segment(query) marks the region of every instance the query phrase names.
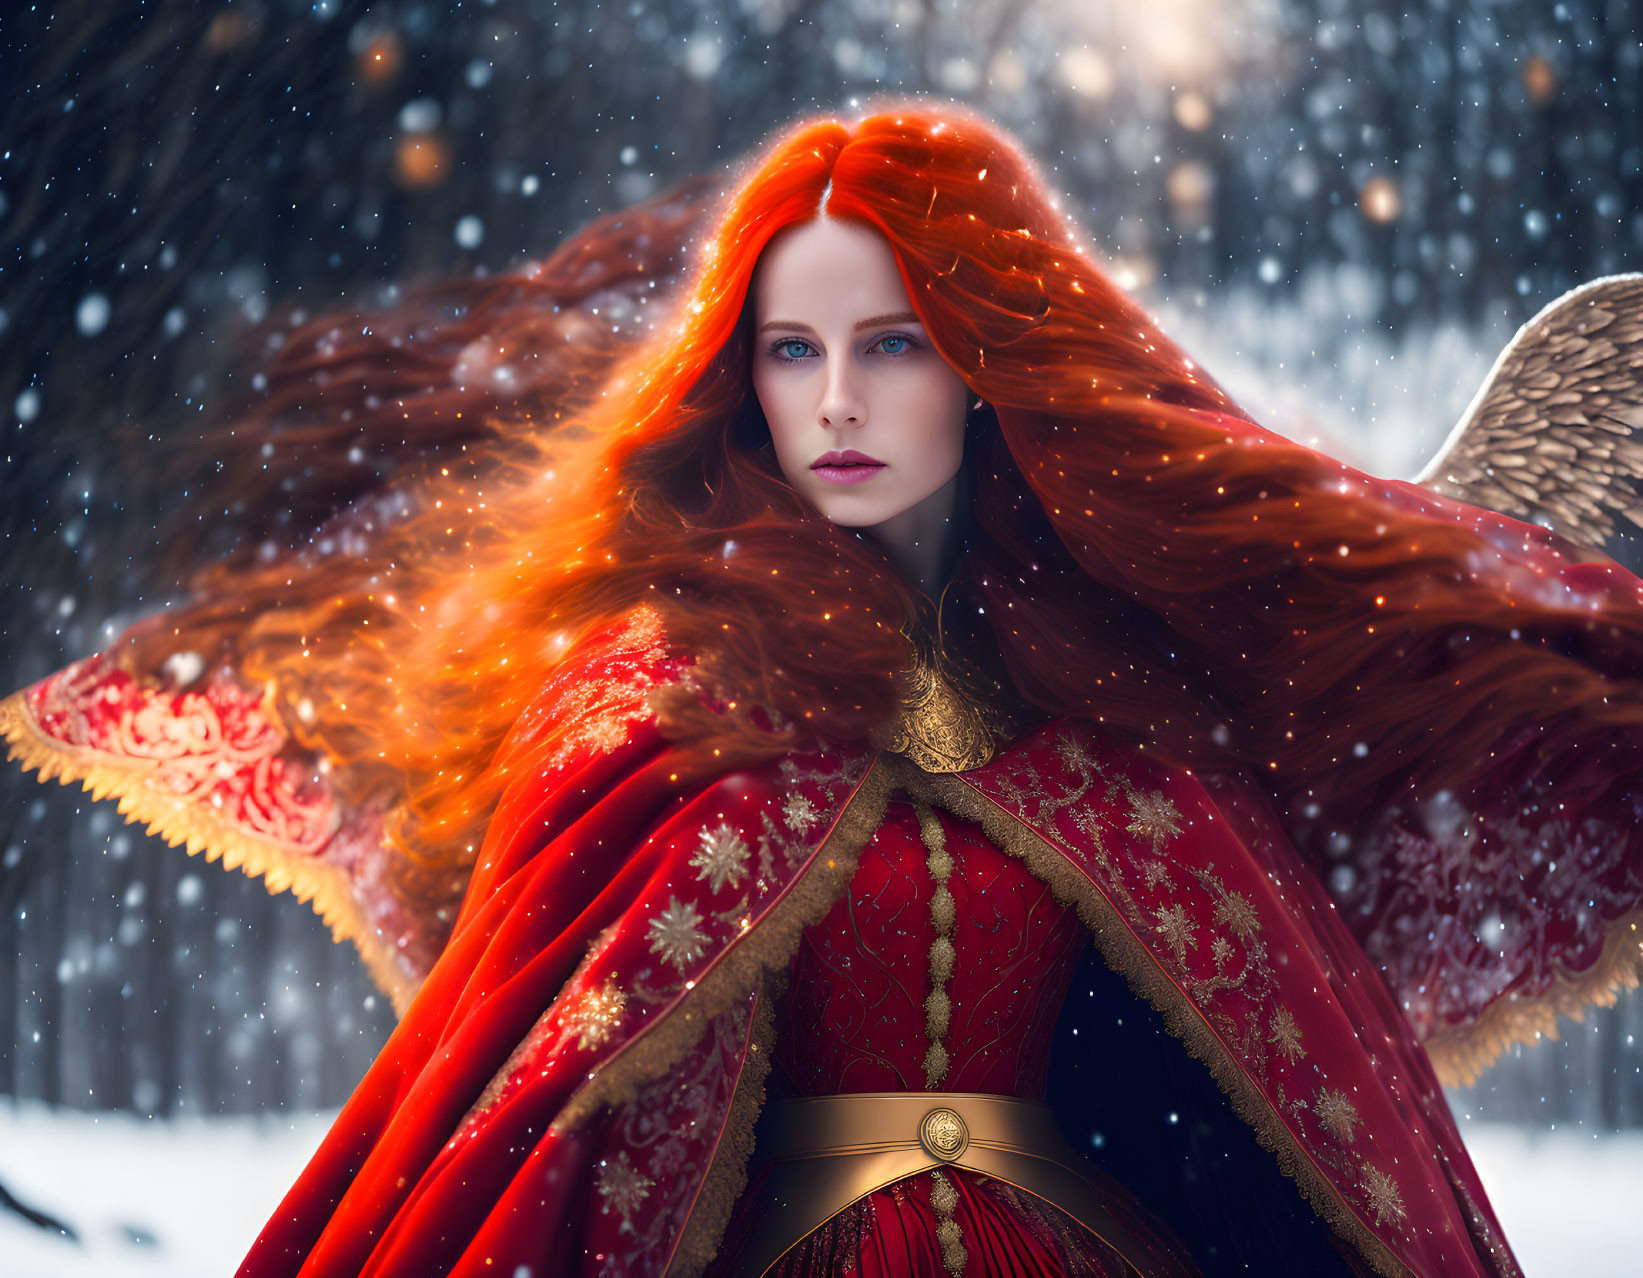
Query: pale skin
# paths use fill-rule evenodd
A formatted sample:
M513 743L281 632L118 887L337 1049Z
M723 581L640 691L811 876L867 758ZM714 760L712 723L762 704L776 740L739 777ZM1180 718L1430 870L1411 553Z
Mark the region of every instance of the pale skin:
M788 482L834 524L863 530L877 540L904 581L935 598L946 581L962 535L960 488L966 414L974 397L959 373L939 355L914 313L887 239L864 224L822 216L780 232L762 254L752 285L754 308L753 388L770 427L778 464Z

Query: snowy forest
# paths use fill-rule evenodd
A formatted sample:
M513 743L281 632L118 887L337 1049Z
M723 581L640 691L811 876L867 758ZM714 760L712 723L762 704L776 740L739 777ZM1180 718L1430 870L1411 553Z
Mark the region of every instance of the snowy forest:
M517 270L586 222L698 175L721 181L770 131L807 112L854 110L886 91L968 102L1017 134L1043 167L1107 268L1264 424L1379 475L1410 477L1436 449L1517 327L1560 293L1597 276L1643 269L1643 6L1627 0L884 0L591 0L72 2L0 13L0 422L5 441L0 516L0 694L36 681L173 601L181 572L247 538L278 535L295 544L349 496L348 459L290 471L291 523L272 534L211 500L225 425L265 388L261 372L293 327L328 311L358 317L439 280ZM0 770L0 1098L160 1120L323 1111L339 1107L391 1030L393 1013L358 961L302 904L147 837L77 788L42 787L11 765ZM1468 1121L1579 1134L1609 1177L1643 1178L1643 996L1634 991L1534 1049L1517 1049L1451 1103ZM31 1174L37 1151L10 1158L0 1123L0 1182L21 1200L51 1196ZM135 1244L129 1273L193 1273ZM40 1274L94 1272L32 1259Z

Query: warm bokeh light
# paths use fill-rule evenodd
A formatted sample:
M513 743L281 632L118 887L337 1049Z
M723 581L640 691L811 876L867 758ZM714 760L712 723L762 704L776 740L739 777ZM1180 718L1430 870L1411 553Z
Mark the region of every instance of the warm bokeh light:
M383 87L397 77L403 60L403 46L398 34L388 29L372 37L357 55L357 69L360 80L370 88Z
M410 189L428 188L440 185L447 179L451 160L451 147L441 134L435 133L403 134L396 140L394 158L394 179L400 186Z
M1212 109L1208 101L1202 94L1192 91L1187 91L1176 96L1174 103L1174 115L1177 122L1182 127L1193 132L1200 132L1208 127L1212 119Z
M1209 219L1215 184L1213 171L1201 161L1190 160L1173 167L1166 180L1166 192L1174 219L1183 226L1195 227L1206 223Z
M992 88L1007 94L1019 93L1026 88L1027 82L1026 68L1020 55L1014 49L1004 49L994 56L988 67L988 78Z
M1522 74L1524 89L1531 103L1537 107L1544 107L1556 96L1558 89L1558 78L1548 59L1543 55L1535 54L1524 63Z
M1150 285L1157 277L1157 263L1149 254L1119 254L1109 259L1105 264L1108 274L1118 287L1127 291L1135 291Z
M1121 6L1114 13L1128 49L1141 57L1144 66L1159 80L1204 83L1226 67L1236 29L1231 32L1224 29L1229 18L1237 19L1239 9L1249 6L1227 6L1219 0L1149 0L1149 4Z
M1383 224L1393 222L1402 212L1402 196L1398 185L1394 179L1386 176L1376 176L1364 184L1359 197L1359 205L1366 218L1373 222Z
M245 13L226 11L214 16L205 32L205 44L212 53L222 53L234 48L252 38L255 32L255 23Z
M1069 50L1060 58L1059 69L1061 79L1072 91L1092 100L1101 101L1110 96L1115 86L1113 71L1105 59L1088 48Z

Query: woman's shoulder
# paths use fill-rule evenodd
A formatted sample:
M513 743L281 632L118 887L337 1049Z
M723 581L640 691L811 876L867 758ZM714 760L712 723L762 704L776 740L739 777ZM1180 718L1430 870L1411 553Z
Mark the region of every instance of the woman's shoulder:
M506 757L551 741L554 756L567 758L591 749L609 751L626 739L630 723L655 716L650 697L656 690L679 683L693 662L671 649L660 612L642 604L576 642L555 635L546 642L565 648L564 656L511 729L500 753Z

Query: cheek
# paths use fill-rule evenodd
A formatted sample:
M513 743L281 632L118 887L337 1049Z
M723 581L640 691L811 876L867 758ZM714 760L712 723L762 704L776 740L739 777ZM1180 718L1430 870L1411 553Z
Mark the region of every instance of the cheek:
M785 473L789 472L791 460L800 442L801 419L797 379L763 375L756 371L752 379L754 393L767 422L779 464Z
M920 448L934 460L939 457L946 463L962 455L969 398L969 392L962 382L944 366L907 388L905 420L915 423Z

